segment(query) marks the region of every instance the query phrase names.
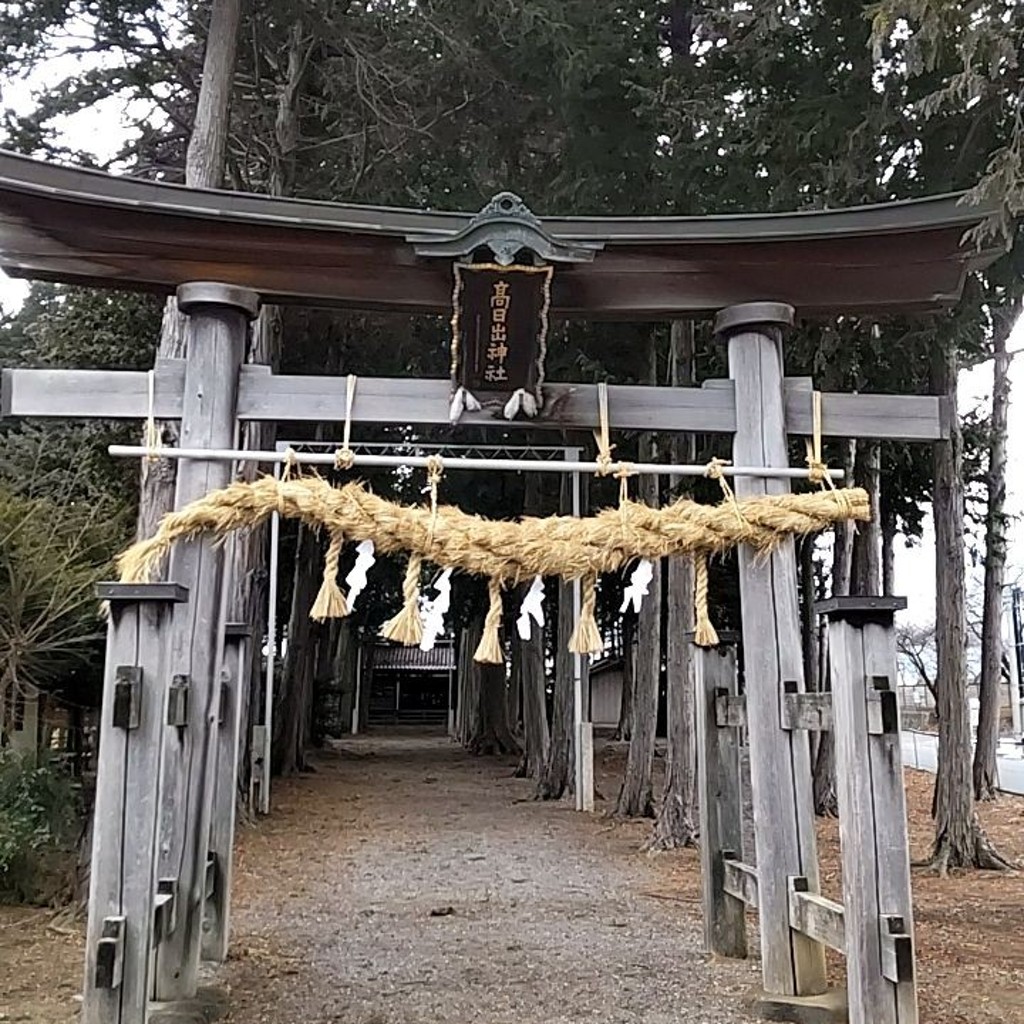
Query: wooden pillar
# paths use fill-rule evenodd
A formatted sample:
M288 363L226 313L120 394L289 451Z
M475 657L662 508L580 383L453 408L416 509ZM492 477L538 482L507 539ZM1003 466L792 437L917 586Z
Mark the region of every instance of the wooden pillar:
M711 953L740 959L747 956L747 944L744 902L725 891L725 860L741 858L743 834L739 728L719 725L716 707L720 697L728 698L737 696L736 635L721 633L718 648L694 648L696 701L697 762L700 817L700 846L705 949Z
M216 746L216 773L214 783L214 801L210 827L207 888L201 948L202 959L218 962L226 960L229 941L233 851L236 811L238 751L243 723L241 719L242 708L246 706L245 691L251 677L250 657L252 628L246 623L228 623L225 628L224 649Z
M155 995L159 1001L193 997L196 990L207 873L207 849L213 800L223 632L221 627L224 547L201 538L177 544L171 556L170 576L189 587L193 599L178 609L172 622L170 706L161 777L159 886L173 897L175 906L171 929L157 950ZM238 379L250 322L257 312L257 295L245 289L210 282L183 284L178 290L178 308L188 316L188 339L181 427L181 446L191 448L229 448L235 446ZM181 460L177 469L176 509L230 482L233 469L229 461Z
M107 584L98 587L98 596L110 604L101 717L91 864L82 1024L145 1024L150 992L150 958L153 936L158 830L158 783L167 709L172 609L187 598L187 590L173 583L138 584Z
M768 996L816 995L826 991L824 947L789 927L789 877L804 877L811 892L819 891L809 749L805 733L783 729L782 709L784 692L803 692L804 686L794 544L788 538L767 558L742 545L738 551L748 728L757 863L763 983ZM794 309L783 303L760 302L735 306L718 313L715 333L727 337L730 376L734 382L736 418L733 458L737 465L779 467L789 466L784 400L782 329L792 324ZM734 486L739 498L788 492L788 481L737 477Z
M894 612L906 606L905 599L889 597L836 597L816 605L828 620L843 883L845 937L850 1024L918 1024L915 978L910 869L900 735Z

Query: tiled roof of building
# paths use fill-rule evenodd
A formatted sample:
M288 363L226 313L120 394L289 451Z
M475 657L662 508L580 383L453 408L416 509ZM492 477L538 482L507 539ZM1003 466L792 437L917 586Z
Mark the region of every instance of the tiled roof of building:
M369 648L369 654L372 659L372 666L375 671L396 671L429 673L434 672L447 672L455 669L454 651L451 644L438 644L432 650L424 651L417 646L390 645L378 644Z

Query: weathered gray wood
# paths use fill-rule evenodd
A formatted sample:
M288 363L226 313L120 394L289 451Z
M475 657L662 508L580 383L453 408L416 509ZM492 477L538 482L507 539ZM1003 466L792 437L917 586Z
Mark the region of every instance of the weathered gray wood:
M806 891L806 880L798 878L790 879L790 923L793 928L840 952L845 952L846 947L845 934L844 909L843 905L820 895Z
M862 438L916 440L922 441L935 440L949 435L940 397L930 396L826 393L822 394L822 435L853 439ZM802 388L797 379L788 379L785 391L785 412L787 433L811 436L813 428L813 415L810 389Z
M96 371L37 369L4 369L0 394L0 416L45 416L144 419L149 413L147 373L135 371ZM732 380L707 382L703 388L660 389L655 403L647 386L615 385L608 387L610 423L617 429L732 433L736 423ZM940 398L931 396L854 395L824 393L822 401L823 434L833 436L929 441L947 435ZM241 372L237 412L240 420L340 422L346 406L345 377L273 375L266 366L246 365ZM403 423L447 426L450 382L441 379L369 378L359 379L352 417L354 423L391 422L400 414ZM597 427L597 402L595 385L550 383L545 386L545 409L537 420L496 421L504 429L547 427L561 429ZM181 418L185 360L169 359L156 362L154 411L157 420ZM790 379L785 384L785 421L788 434L809 435L812 429L810 389L803 379ZM494 409L465 414L460 422L465 425L495 424Z
M869 734L870 709L887 687L895 688L895 651L891 612L872 612L875 622L857 618L854 612L835 611L829 623L829 645L835 713L836 758L847 944L847 973L851 1024L918 1024L912 967L907 978L906 961L912 962L912 917L908 847L898 722L888 721L889 729L877 735ZM887 974L903 978L894 985Z
M829 731L832 727L832 701L830 692L819 692L815 693L787 693L783 695L782 717L784 729L791 730Z
M766 993L780 995L813 995L826 990L824 947L790 928L788 880L791 876L807 877L810 892L818 889L809 746L803 734L782 729L783 691L802 692L803 684L795 557L792 540L787 540L767 558L743 546L738 553L742 615L751 782L760 895L760 926L763 980ZM734 462L746 465L785 466L789 461L784 414L782 343L780 325L793 315L791 308L778 306L776 324L743 323L742 308L725 311L731 324L728 345L730 375L735 383L737 425L733 448ZM736 480L735 489L739 497L786 493L789 489L786 481L744 478Z
M732 693L719 693L715 698L715 722L719 728L746 728L746 701L745 696Z
M216 768L214 802L210 827L209 852L215 856L216 872L212 894L206 900L203 922L201 953L203 959L222 963L227 956L230 933L230 915L234 833L236 817L237 771L242 722L241 715L250 678L251 629L243 624L230 622L225 629L220 710L216 744Z
M699 648L694 651L696 710L697 763L703 916L705 949L720 955L739 958L747 956L747 946L744 904L725 889L726 853L742 855L742 805L739 737L735 732L721 729L715 716L719 695L734 695L737 687L735 645L723 644L716 648Z
M758 870L754 867L731 857L724 857L723 862L723 891L730 897L743 904L757 909L760 903Z
M222 628L224 547L199 539L178 544L171 556L170 575L189 586L192 598L174 615L171 652L173 673L188 680L187 725L167 727L161 776L159 879L176 880L178 897L175 927L157 949L155 995L160 1001L187 998L195 995L200 954L207 851L213 802L217 728L220 698L220 664L223 648ZM236 434L237 382L249 321L255 309L255 297L238 289L200 283L179 288L179 307L190 316L180 443L193 447L218 447L233 444ZM182 459L177 475L176 508L230 482L231 463Z
M138 371L31 369L3 369L0 396L0 416L32 416L74 418L144 419L149 412L147 372ZM160 419L178 419L181 415L184 374L184 360L158 362L155 378L154 414Z
M893 971L883 973L896 984L896 1020L901 1024L917 1024L918 1018L910 857L897 694L897 662L895 632L889 615L881 621L869 621L864 624L862 640L869 698L881 695L896 721L886 718L884 731L868 738L868 753L876 829L875 838L881 942L884 962L888 951L892 949ZM888 689L882 690L883 680L888 680Z
M107 585L104 593L110 608L100 732L82 1015L83 1024L142 1024L146 1018L150 984L150 957L157 860L159 775L164 723L173 596L169 597L158 584L149 598L134 587L131 601L121 600L114 585ZM130 714L119 717L123 726L114 725L120 683L134 704ZM110 924L121 919L119 949ZM113 958L97 978L97 970L108 952Z

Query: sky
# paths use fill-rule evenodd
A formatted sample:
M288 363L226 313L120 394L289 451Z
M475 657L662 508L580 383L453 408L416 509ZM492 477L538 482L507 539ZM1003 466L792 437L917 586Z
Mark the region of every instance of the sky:
M1024 440L1024 354L1011 363L1011 400L1009 414L1007 512L1014 517L1009 525L1008 583L1024 575L1024 532L1019 521L1024 509L1024 467L1021 463L1021 446ZM908 544L905 538L898 538L895 551L897 592L908 597L908 608L902 617L905 621L924 623L934 620L935 592L934 543L930 520L922 539ZM73 147L89 151L105 161L111 159L123 143L139 111L113 100L82 112L55 125ZM75 68L69 57L50 62L44 71L29 80L0 81L0 102L6 107L26 112L33 104L33 93L48 81L60 80ZM989 409L992 390L992 365L987 363L960 373L960 410L964 413L973 408ZM7 312L17 310L27 293L28 283L8 278L0 272L0 308ZM1024 322L1023 318L1016 326L1008 344L1010 351L1024 350ZM974 591L980 590L981 569L968 564Z

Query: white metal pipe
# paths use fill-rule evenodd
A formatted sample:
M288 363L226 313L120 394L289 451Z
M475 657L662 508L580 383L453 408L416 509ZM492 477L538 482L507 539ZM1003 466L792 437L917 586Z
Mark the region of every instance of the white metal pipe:
M330 466L335 464L335 453L294 453L290 460L286 452L188 448L159 448L159 458L217 461L229 460L233 461L284 464L291 461L297 464ZM444 470L510 471L596 474L602 468L597 462L453 457L442 460ZM699 464L673 464L614 462L604 470L609 476L624 468L631 474L700 477L707 475L707 466ZM750 467L722 465L722 476L782 479L808 479L810 469L795 467ZM394 468L398 467L427 468L430 460L427 456L355 454L352 464L357 467ZM153 451L145 446L110 445L107 452L114 457L144 457L153 455ZM827 471L832 480L843 479L843 470L831 469Z

